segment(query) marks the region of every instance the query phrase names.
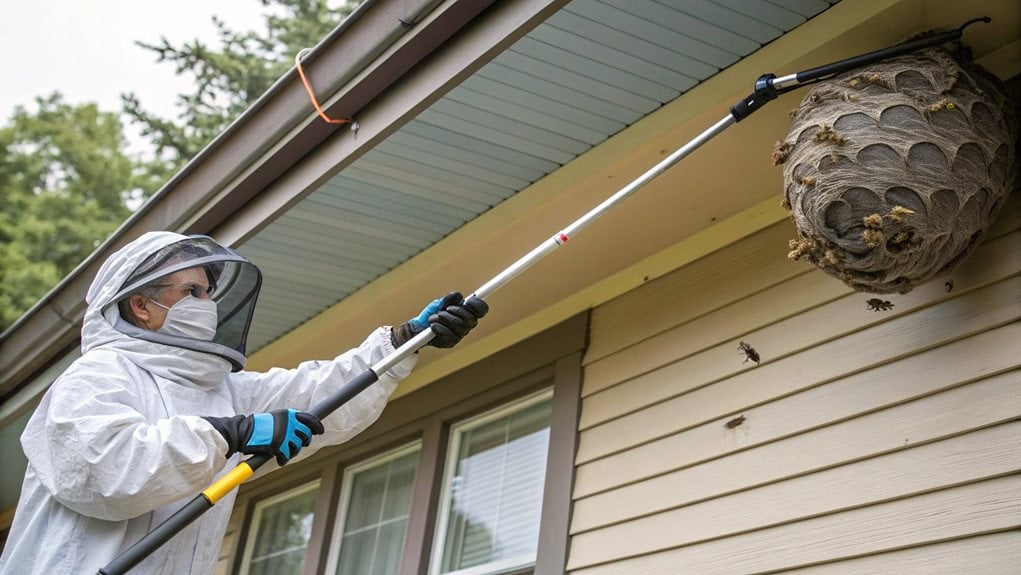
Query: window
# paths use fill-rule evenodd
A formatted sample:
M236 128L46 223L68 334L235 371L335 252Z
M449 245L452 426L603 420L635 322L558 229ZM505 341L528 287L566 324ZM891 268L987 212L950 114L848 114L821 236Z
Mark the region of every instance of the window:
M548 390L516 403L460 423L452 428L431 570L434 575L453 573L460 575L495 574L534 564L536 558L550 428L552 390Z
M339 575L395 575L399 570L408 521L414 477L420 449L417 444L376 458L346 470L342 482L341 511L339 515L327 571Z
M311 535L315 504L319 483L315 481L262 501L256 504L249 533L254 533L255 537L249 537L242 562L241 575L277 575L300 574L305 560L305 552Z
M243 485L238 497L240 512L234 522L244 531L224 542L242 541L226 550L216 572L240 574L312 572L328 575L385 575L411 573L434 575L555 575L566 571L582 371L581 366L589 316L581 313L551 329L393 400L374 424L348 442ZM319 479L318 495L308 480L315 473ZM282 494L283 489L299 486L303 487Z

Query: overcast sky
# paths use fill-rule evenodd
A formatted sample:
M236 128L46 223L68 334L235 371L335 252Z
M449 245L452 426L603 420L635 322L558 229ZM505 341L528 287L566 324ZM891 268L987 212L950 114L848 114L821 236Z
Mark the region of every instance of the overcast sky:
M8 121L16 105L31 106L35 97L61 91L71 103L97 102L103 111L120 110L120 93L136 92L145 108L166 116L175 113L174 101L177 93L188 90L189 78L176 76L172 64L156 64L154 54L135 45L136 39L157 44L161 35L176 43L199 38L214 44L217 36L210 17L217 14L234 30L263 29L263 8L259 0L0 0L0 126Z

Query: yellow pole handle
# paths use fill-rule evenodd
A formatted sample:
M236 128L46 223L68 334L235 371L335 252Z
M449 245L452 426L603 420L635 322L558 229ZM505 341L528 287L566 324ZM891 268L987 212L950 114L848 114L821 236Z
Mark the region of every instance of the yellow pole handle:
M214 505L225 495L248 479L254 472L253 468L246 461L240 463L233 469L224 475L201 493Z

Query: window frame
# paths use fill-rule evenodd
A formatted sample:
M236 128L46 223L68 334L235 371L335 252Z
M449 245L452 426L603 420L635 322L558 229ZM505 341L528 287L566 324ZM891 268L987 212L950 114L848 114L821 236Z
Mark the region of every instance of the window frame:
M440 487L436 525L434 531L435 537L432 546L428 568L429 575L440 575L446 532L449 522L449 513L445 512L450 506L452 498L452 484L458 463L457 457L462 441L462 433L514 414L527 408L548 401L553 401L554 389L551 385L532 394L498 405L485 412L450 423L443 477ZM445 573L441 575L495 575L526 570L535 566L535 560L525 563L521 563L512 558ZM551 433L553 422L551 413L550 424ZM550 448L547 444L547 455Z
M262 511L266 508L287 500L304 494L311 491L319 490L322 486L321 480L317 478L297 485L286 490L260 500L253 502L251 513L252 517L247 529L249 535L246 539L243 549L238 570L239 575L248 575L251 566L252 556L259 528L263 518ZM311 546L314 535L314 527L306 546L306 550ZM313 511L313 524L318 513L314 506ZM306 555L306 564L308 558Z
M582 361L587 342L589 312L583 312L460 370L392 400L375 424L345 444L324 447L305 459L242 484L221 554L218 572L240 575L241 560L248 540L255 535L250 525L255 504L315 478L321 481L303 575L320 575L326 572L341 500L344 469L413 442L420 442L421 450L416 471L399 575L429 575L437 515L451 425L552 387L553 401L536 565L510 571L514 575L561 575L566 567L570 538L569 530L581 399Z
M340 492L337 509L331 530L331 535L326 543L326 560L323 573L335 574L339 563L345 523L349 510L349 500L353 488L352 479L355 474L389 462L410 454L417 452L420 459L422 448L421 441L416 440L403 446L370 456L356 463L346 467L340 477ZM411 487L414 488L414 481L418 481L416 476ZM404 534L407 539L407 527ZM418 470L416 462L416 475Z

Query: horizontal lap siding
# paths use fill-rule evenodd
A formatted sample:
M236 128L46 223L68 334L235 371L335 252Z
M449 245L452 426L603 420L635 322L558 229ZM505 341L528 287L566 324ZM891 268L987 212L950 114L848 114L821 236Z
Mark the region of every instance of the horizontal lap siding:
M1017 566L1021 564L1021 531L1008 531L930 544L862 558L779 572L785 575L846 575L850 573L894 573L898 575L960 575L964 573L987 575L1017 575Z
M983 245L952 276L921 286L908 294L881 296L896 304L892 311L866 311L865 296L809 267L787 261L785 246L793 231L788 223L776 224L593 311L585 372L568 570L585 575L648 573L832 573L855 572L946 573L963 572L1010 572L1017 563L1021 521L1021 221L1021 200L1015 193ZM745 363L736 346L743 339L761 354L761 364Z
M841 575L871 573L889 573L899 575L953 575L970 574L993 575L1017 575L1017 565L1021 565L1021 531L1015 530L933 544L816 566L781 572L785 575Z
M1018 501L1021 490L1021 477L1014 475L949 488L936 492L880 503L874 505L705 542L701 544L571 571L583 575L616 575L697 573L703 575L768 572L796 565L804 565L883 552L899 548L923 545L938 541L968 537L975 534L1017 528L1021 511Z

